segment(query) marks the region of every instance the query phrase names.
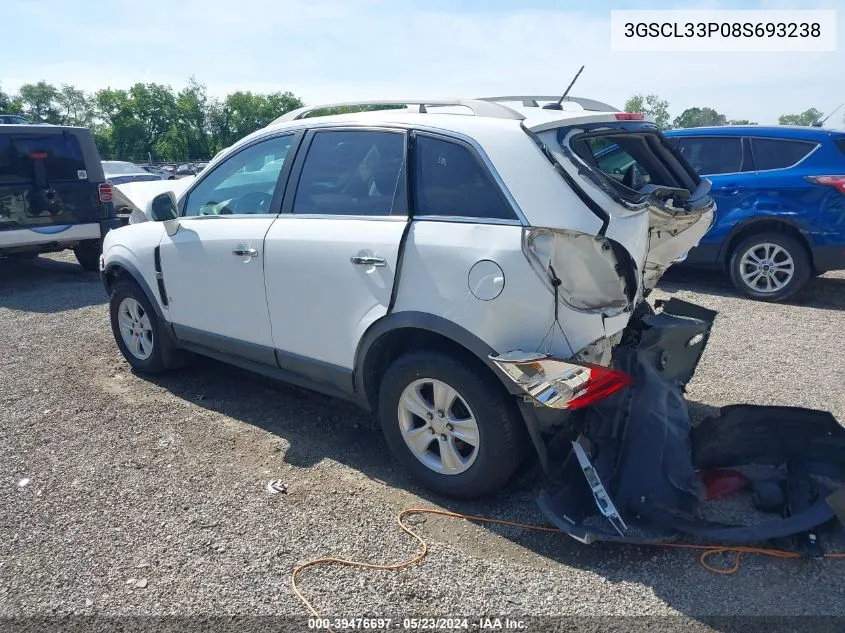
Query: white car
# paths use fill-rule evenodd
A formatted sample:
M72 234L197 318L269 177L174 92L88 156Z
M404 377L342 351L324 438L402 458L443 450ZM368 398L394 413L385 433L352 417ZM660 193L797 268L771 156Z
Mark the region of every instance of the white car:
M355 402L378 414L390 450L420 483L441 494L466 497L485 494L503 487L542 432L564 421L572 410L589 405L630 383L627 375L609 366L613 349L648 304L643 299L669 265L695 245L711 225L714 207L708 185L667 143L652 123L599 102L575 98L541 107L551 97L506 97L485 99L375 102L404 108L320 117L305 115L326 105L292 111L219 154L181 196L162 193L151 201L146 214L154 220L114 230L105 239L101 264L115 342L137 371L155 373L183 364L194 352ZM625 174L602 174L594 156L617 144L633 157Z

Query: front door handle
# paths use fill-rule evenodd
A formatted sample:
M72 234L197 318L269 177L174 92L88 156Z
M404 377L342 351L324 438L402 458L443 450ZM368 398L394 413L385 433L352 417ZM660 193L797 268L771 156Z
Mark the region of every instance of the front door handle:
M233 255L243 257L258 257L258 251L252 247L248 249L236 249L232 251Z
M371 266L382 267L386 266L386 259L382 257L360 256L355 256L351 257L352 264Z

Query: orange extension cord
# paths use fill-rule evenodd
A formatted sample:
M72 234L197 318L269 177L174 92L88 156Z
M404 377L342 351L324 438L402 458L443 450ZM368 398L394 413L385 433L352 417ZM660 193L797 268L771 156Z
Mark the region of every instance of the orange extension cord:
M307 608L313 616L320 617L319 613L313 605L300 591L297 582L298 575L307 568L316 566L333 564L366 569L393 571L409 567L423 560L428 552L428 546L425 540L402 521L406 516L414 514L431 514L481 523L504 525L536 531L560 533L558 528L527 524L511 521L470 515L430 508L406 508L397 515L397 522L402 530L418 541L420 548L418 554L411 559L393 564L378 564L331 557L327 557L311 560L296 567L291 575L291 584L294 593ZM801 555L789 551L754 547L715 545L702 545L675 543L660 544L660 546L669 548L699 550L702 552L699 558L700 564L709 571L720 574L734 574L739 570L742 554L755 554L784 559L798 559ZM733 564L729 567L715 567L707 563L708 557L723 553L731 553L735 555ZM845 553L824 554L827 559L845 559Z

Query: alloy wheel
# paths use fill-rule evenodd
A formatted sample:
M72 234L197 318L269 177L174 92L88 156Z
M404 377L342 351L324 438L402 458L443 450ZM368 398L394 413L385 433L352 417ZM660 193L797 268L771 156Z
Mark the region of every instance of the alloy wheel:
M403 439L414 456L428 468L441 474L452 475L460 474L470 468L477 458L480 444L479 428L475 417L467 403L457 390L446 383L437 379L423 378L414 381L404 389L399 400L398 417Z
M755 292L762 293L774 293L780 291L791 282L795 274L795 264L789 252L781 246L773 243L762 243L750 246L742 255L740 259L740 275L744 283Z
M147 360L153 354L153 334L151 322L149 316L142 305L135 298L127 297L120 302L118 309L118 321L121 337L126 347L133 356L139 360Z

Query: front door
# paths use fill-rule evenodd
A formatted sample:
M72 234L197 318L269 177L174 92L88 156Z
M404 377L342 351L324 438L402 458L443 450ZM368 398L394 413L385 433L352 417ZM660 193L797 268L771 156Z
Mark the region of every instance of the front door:
M264 283L265 265L264 240L277 215L288 170L283 167L296 137L290 134L262 140L246 147L215 167L186 194L177 232L171 236L165 234L160 245L161 267L174 329L181 340L267 364L275 364Z
M282 368L332 382L332 376L346 376L353 366L357 343L368 327L388 312L399 255L399 247L407 221L407 196L405 170L406 134L401 130L319 130L308 135L303 145L309 149L293 173L300 173L296 189L287 191L283 212L269 230L265 245L266 287L274 341Z

